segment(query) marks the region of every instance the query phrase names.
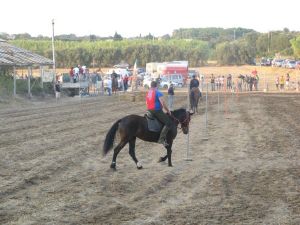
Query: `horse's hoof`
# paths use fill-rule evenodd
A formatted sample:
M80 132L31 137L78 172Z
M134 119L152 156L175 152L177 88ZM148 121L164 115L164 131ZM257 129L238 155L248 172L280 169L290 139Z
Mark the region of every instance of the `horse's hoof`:
M164 162L163 157L160 157L158 161L158 163L163 162L163 160Z
M173 165L171 164L169 165L167 166L169 167L173 167Z
M110 168L116 170L116 164L114 163L113 162L110 166Z
M137 162L137 169L142 169L143 167L141 163L139 162Z

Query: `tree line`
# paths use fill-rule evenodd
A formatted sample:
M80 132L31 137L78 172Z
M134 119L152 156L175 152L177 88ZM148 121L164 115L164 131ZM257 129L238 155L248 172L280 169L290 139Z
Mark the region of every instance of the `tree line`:
M83 64L89 67L108 67L123 61L133 64L136 58L140 66L144 66L148 62L158 62L178 60L185 60L189 61L189 66L194 67L203 65L209 60L217 60L218 64L223 65L232 65L253 64L256 58L265 57L274 57L275 54L296 58L300 58L300 32L290 31L286 28L281 31L274 31L266 33L259 33L252 29L238 28L231 28L227 29L219 28L183 28L173 31L172 35L165 35L161 37L155 37L149 33L149 35L130 38L124 38L116 32L113 36L105 38L94 35L79 37L75 35L65 35L55 36L55 43L56 61L58 67L69 67L78 64ZM49 58L52 58L51 38L41 36L34 38L27 34L14 35L14 40L9 41L13 44L32 51Z

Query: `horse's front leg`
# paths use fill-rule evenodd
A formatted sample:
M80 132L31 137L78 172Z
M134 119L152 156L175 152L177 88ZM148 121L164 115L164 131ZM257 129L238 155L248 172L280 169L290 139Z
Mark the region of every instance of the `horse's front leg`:
M171 155L172 153L171 145L167 147L167 151L168 165L170 167L172 167Z

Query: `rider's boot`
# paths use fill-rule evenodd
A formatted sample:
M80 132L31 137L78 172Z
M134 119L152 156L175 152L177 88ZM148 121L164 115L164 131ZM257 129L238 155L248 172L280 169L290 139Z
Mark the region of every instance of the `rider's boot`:
M166 141L166 136L169 130L169 129L170 128L165 125L162 130L160 134L160 136L158 142L159 143L166 145L164 146L168 145Z

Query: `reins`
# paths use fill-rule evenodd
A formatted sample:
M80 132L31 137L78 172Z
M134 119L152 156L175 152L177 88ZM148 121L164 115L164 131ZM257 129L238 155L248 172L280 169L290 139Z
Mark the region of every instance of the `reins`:
M189 124L188 124L190 120L189 115L188 117L188 112L186 112L186 116L187 115L184 121L180 122L180 120L176 118L176 117L171 114L170 117L177 122L177 123L176 127L180 129L181 129L183 128L177 126L180 124L181 126L186 124L187 123L186 127L187 125L187 128Z

